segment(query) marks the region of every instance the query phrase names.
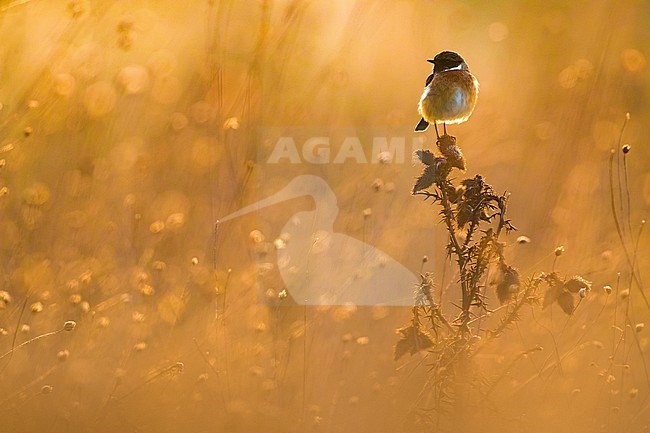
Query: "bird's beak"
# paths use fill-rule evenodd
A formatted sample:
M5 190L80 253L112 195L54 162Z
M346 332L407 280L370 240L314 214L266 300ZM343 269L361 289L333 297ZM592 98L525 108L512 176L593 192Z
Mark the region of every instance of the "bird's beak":
M427 62L434 64L434 60L432 59L427 59Z

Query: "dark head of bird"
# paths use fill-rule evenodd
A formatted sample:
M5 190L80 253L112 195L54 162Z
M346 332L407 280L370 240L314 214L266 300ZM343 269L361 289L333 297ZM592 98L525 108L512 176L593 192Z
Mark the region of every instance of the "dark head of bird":
M427 61L434 64L433 72L436 73L444 71L450 69L456 68L465 62L464 61L463 58L455 52L447 51L443 51L438 54L432 59L428 59Z

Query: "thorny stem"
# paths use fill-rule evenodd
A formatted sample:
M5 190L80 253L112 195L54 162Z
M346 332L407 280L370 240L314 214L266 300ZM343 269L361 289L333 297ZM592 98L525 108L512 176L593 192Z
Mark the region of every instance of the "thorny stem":
M447 179L439 184L439 188L441 192L441 200L444 211L444 218L452 245L454 249L453 253L457 256L457 261L459 266L462 297L462 311L461 332L465 333L467 329L467 323L469 319L469 293L467 284L466 269L466 259L465 254L467 247L465 246L462 247L458 241L453 223L453 215L447 191Z
M446 186L445 182L439 186L441 192L443 209L444 209L444 218L450 237L450 239L453 244L456 254L459 255L459 265L460 263L460 256L464 249L460 245L457 239L456 233L453 224L453 215L450 204L449 200Z

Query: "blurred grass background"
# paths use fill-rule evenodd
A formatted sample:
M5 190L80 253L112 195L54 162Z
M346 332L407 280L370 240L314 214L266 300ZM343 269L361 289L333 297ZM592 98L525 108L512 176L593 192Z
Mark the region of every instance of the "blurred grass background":
M650 4L635 0L576 2L376 1L31 1L0 4L0 355L32 337L60 328L65 320L77 320L77 329L33 342L0 360L0 415L4 431L303 432L431 432L430 419L442 431L649 431L648 330L617 344L626 310L632 324L646 322L649 314L629 276L611 214L608 169L609 150L617 147L626 112L632 114L621 143L632 146L627 161L631 224L623 228L626 239L636 235L650 205L649 84ZM272 244L291 215L312 205L303 198L224 224L214 242L215 220L284 187L288 175L264 164L269 145L264 128L326 128L329 133L410 137L418 119L416 105L431 66L424 61L443 49L460 52L482 84L478 104L470 122L450 128L468 158L467 178L480 172L497 190L511 191L509 212L520 232L508 239L511 261L525 275L551 268L555 246L567 248L555 267L561 274L580 274L594 282L594 291L568 320L556 307L526 313L516 327L482 352L479 362L486 382L506 374L489 398L473 403L473 417L433 413L426 397L427 360L420 356L393 362L394 330L410 317L408 308L303 307L276 300L281 285ZM336 194L340 210L334 230L376 246L418 273L423 255L447 302L455 302L456 288L444 264L445 232L431 208L409 194L420 168L410 164L347 164L291 167L326 178ZM642 277L649 264L647 233L638 241L638 264ZM629 304L604 292L603 285L615 286L620 272L619 292L632 287ZM554 351L565 356L560 367L538 376ZM520 360L517 355L539 343L546 351ZM518 234L531 237L531 244L515 245ZM184 374L164 369L183 361ZM391 188L373 188L376 178Z

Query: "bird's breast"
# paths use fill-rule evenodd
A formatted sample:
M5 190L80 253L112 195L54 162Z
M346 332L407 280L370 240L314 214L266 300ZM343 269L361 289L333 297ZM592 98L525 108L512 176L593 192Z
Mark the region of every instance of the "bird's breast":
M460 123L466 121L471 114L475 106L478 95L478 82L472 74L464 70L451 70L435 74L432 80L423 92L419 106L420 113L424 119L430 123Z

